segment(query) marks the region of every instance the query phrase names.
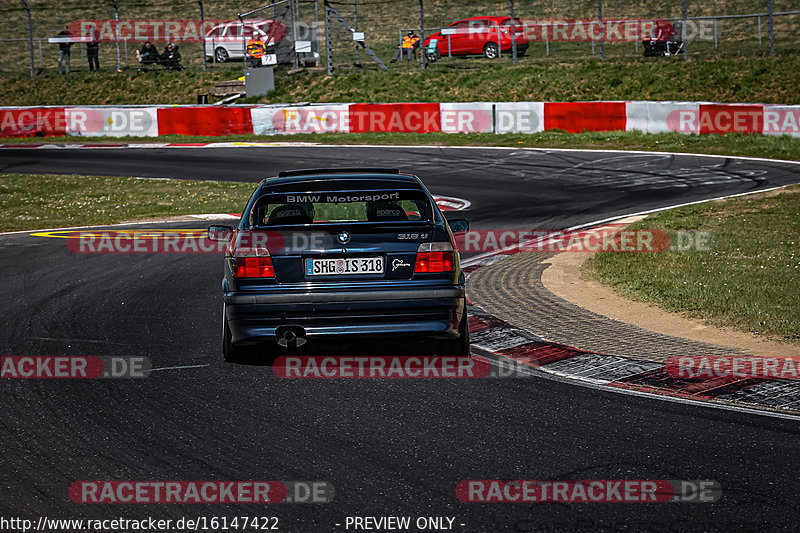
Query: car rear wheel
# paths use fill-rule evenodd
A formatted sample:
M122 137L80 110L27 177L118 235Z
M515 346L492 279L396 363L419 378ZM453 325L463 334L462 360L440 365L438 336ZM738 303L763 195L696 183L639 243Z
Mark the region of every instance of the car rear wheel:
M225 62L229 59L229 55L226 49L222 47L217 47L215 50L215 56L216 62L220 63L224 63Z
M484 54L486 58L491 59L496 59L499 55L499 49L497 44L491 42L484 45Z
M451 356L468 357L470 353L469 328L468 323L467 308L465 303L461 321L459 325L459 338L450 340L436 340L436 355L445 356Z

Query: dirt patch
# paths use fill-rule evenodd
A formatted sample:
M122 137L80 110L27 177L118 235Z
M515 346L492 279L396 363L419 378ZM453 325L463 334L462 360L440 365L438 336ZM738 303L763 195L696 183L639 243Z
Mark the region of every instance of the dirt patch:
M542 282L545 287L556 295L581 307L616 320L635 325L648 330L672 336L744 350L754 355L771 356L800 356L800 346L773 341L754 335L730 329L710 326L699 320L686 318L680 315L668 312L645 303L633 301L619 296L613 289L583 275L582 266L591 254L571 253L561 253L547 260L551 265L543 271Z

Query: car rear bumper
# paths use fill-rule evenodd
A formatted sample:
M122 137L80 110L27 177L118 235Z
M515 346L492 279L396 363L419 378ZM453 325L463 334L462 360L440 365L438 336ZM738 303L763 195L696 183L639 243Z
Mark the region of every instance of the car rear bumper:
M425 336L445 338L458 338L458 325L464 311L465 292L462 286L447 288L363 292L357 291L332 291L285 294L248 293L225 293L226 318L230 329L232 342L241 344L275 339L277 329L286 326L302 329L306 337L351 336Z

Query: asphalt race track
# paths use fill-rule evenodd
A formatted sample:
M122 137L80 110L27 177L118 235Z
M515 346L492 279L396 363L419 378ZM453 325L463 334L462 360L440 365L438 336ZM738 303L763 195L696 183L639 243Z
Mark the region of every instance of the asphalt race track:
M0 307L0 355L112 355L149 357L157 370L141 380L2 380L0 515L30 518L165 518L228 516L277 516L280 531L344 531L347 516L449 516L455 531L792 531L800 520L800 427L797 421L611 393L544 378L465 380L279 380L268 367L224 364L220 353L221 261L217 255L80 255L69 252L64 240L13 234L0 236ZM255 181L288 168L339 166L395 166L419 175L434 194L467 198L473 205L466 213L474 228L560 229L617 215L799 182L797 165L757 160L658 154L483 149L296 147L220 149L0 149L0 172L46 172ZM78 480L321 480L336 487L335 502L325 504L229 505L81 505L70 502L67 488ZM459 481L469 479L647 479L718 480L724 493L720 502L655 504L461 503L454 494Z

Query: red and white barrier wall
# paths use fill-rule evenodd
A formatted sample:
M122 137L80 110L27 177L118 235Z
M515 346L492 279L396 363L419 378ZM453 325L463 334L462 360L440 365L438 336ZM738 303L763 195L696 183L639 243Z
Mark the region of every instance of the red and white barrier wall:
M0 137L41 136L125 136L148 137L173 134L207 136L220 136L240 134L351 133L379 132L510 133L534 133L556 129L575 133L585 131L639 131L647 133L677 132L689 134L740 133L800 136L800 106L681 102L629 101L625 102L491 102L449 103L325 104L301 106L272 105L208 106L31 107L25 108L0 107Z
M103 136L119 137L131 135L148 137L159 135L158 108L154 107L29 107L27 108L0 108L0 137L52 136L77 135L90 137Z

